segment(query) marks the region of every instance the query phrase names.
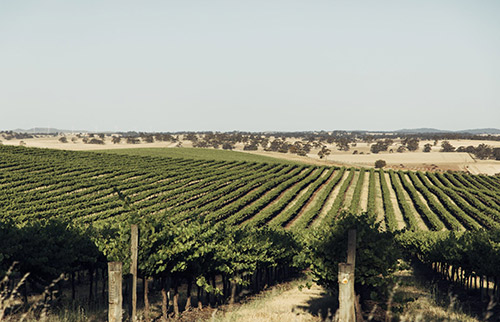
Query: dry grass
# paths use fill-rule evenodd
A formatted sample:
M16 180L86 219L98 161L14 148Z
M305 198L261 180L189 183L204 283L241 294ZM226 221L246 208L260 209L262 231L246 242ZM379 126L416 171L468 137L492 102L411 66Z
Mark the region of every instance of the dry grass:
M449 321L478 322L479 320L463 312L457 299L453 294L448 294L447 299L439 298L436 294L435 287L421 284L417 281L412 270L407 270L396 273L396 275L399 280L391 295L393 316L395 321L410 322L439 321Z
M245 303L228 308L226 312L216 312L211 319L212 322L223 322L236 321L241 322L268 321L295 321L299 322L312 321L322 321L322 315L326 316L328 312L328 308L335 304L335 299L328 295L324 289L314 283L310 288L306 287L299 289L299 285L306 283L306 280L301 279L295 281L276 286L256 296Z
M356 147L351 147L350 151L338 151L335 144L325 144L332 152L326 159L320 160L317 154L319 150L314 147L307 156L299 156L294 154L265 151L261 150L255 151L243 151L243 144L236 144L235 151L246 152L250 154L272 157L290 161L316 165L341 165L365 167L373 167L376 160L384 159L388 166L396 169L419 170L444 170L468 171L474 174L484 173L492 175L500 172L500 162L491 160L475 160L467 153L439 153L441 141L437 146L433 146L431 153L422 152L424 144L429 143L433 145L433 141L421 141L419 150L414 152L396 153L383 152L376 154L370 154L370 144L358 141ZM69 143L62 143L58 141L58 137L44 136L36 138L19 140L3 140L4 145L20 145L22 140L26 146L70 150L102 150L113 149L175 147L178 143L166 142L142 143L134 145L123 142L113 145L110 138L106 136L104 145L84 144L80 138L75 142L70 141L73 136L67 135ZM454 147L484 144L496 147L500 147L500 141L462 140L449 140ZM400 140L396 140L389 148L395 151L400 144ZM192 147L192 141L182 140L182 147ZM286 140L291 144L299 138L294 138ZM354 149L363 154L352 155Z

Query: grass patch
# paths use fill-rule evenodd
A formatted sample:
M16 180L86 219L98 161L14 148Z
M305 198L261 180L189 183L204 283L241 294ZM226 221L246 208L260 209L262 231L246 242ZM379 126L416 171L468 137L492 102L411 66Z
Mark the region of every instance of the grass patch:
M134 148L120 149L96 150L91 152L100 152L115 154L141 156L150 156L175 158L198 159L224 161L236 161L259 162L285 164L304 164L296 161L292 161L242 152L215 149L193 148Z

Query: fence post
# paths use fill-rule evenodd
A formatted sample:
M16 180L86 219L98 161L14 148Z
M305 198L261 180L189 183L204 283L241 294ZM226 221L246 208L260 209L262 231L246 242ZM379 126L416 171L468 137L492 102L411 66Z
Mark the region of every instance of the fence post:
M122 262L109 262L108 265L109 291L109 295L108 322L122 322L122 304L123 300L122 293Z
M132 322L137 321L137 273L138 249L138 225L131 225L131 260L130 273L132 278L131 297L131 314Z
M339 321L346 322L356 322L355 314L354 299L355 301L354 288L354 267L352 264L344 263L339 263L338 269L339 289Z

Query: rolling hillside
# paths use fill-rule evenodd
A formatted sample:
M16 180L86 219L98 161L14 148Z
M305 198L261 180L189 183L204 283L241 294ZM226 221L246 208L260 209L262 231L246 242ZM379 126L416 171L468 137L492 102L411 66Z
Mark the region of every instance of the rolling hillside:
M199 219L205 221L224 221L231 225L244 225L282 227L292 230L333 223L342 209L349 209L354 212L366 211L384 221L386 229L392 230L406 228L412 230L470 230L500 226L500 180L494 177L451 174L366 170L274 163L196 159L108 154L104 153L64 151L1 146L0 154L0 217L22 221L56 217L84 223L99 221L121 221L134 211L145 218L162 213L178 222Z

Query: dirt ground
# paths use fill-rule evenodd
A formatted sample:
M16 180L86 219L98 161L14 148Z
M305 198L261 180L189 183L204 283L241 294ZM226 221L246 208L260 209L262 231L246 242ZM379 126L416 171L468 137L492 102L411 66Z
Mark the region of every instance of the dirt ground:
M316 283L312 283L310 288L305 287L299 288L299 284L305 284L305 281L299 280L276 286L250 299L243 304L230 307L215 313L212 317L210 321L217 322L242 321L290 321L303 322L322 321L329 316L331 317L335 312L336 299L329 295L324 288L320 287Z
M347 151L338 151L335 145L326 145L332 152L326 158L320 159L317 154L319 150L314 148L307 156L299 156L294 154L265 151L261 150L255 151L243 151L243 144L237 144L235 150L245 152L317 165L329 165L363 167L373 167L376 160L385 160L389 168L408 170L437 171L464 171L474 174L484 174L493 175L500 172L500 161L488 160L476 160L468 153L445 153L439 152L440 142L435 146L433 141L420 141L420 151L400 153L394 152L382 152L375 154L370 154L370 144L363 142L358 142ZM168 142L162 142L131 144L123 142L116 144L111 143L110 137L105 137L105 145L85 144L79 139L72 143L73 135L67 135L68 143L60 143L57 137L51 136L20 140L1 140L3 145L23 145L33 147L72 150L96 150L130 148L176 147L176 143ZM500 141L453 140L448 141L455 147L472 145L476 146L482 143L495 147L500 147ZM426 143L433 145L431 152L424 154L421 150ZM388 149L395 151L400 144L399 140L395 140L394 144ZM192 147L191 141L183 140L182 147ZM299 139L289 139L290 144ZM354 150L358 150L358 154L353 154Z

